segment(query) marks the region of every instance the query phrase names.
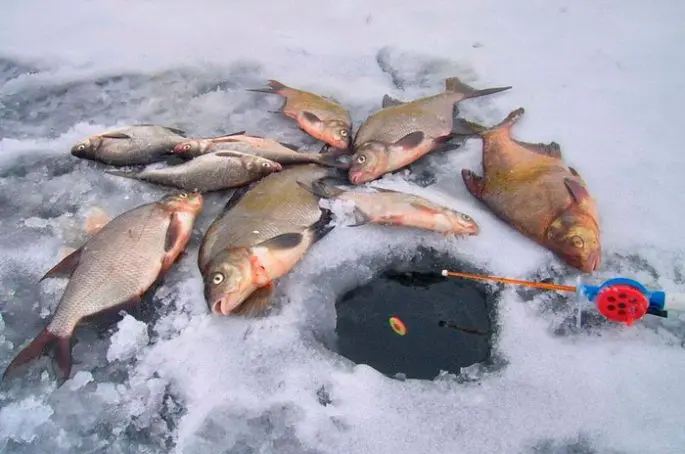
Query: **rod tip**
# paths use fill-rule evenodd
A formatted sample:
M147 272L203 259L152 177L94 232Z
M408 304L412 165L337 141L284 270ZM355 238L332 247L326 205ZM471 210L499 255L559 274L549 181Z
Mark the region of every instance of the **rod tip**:
M448 270L444 269L441 271L441 275L447 277L448 275Z

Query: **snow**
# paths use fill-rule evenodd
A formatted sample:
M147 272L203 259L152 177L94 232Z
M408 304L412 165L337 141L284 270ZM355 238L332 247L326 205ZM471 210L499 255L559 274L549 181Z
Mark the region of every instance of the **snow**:
M650 287L685 292L685 244L681 226L685 189L680 173L685 163L678 124L685 91L682 75L685 4L671 1L503 1L301 2L297 5L259 0L232 6L220 1L27 1L4 4L0 24L0 360L3 369L26 341L39 332L64 289L64 279L36 282L55 263L62 248L80 244L85 217L96 205L112 216L162 196L166 189L104 175L100 166L70 157L68 149L82 137L123 124L152 122L179 127L198 137L241 130L311 147L316 145L291 122L269 112L283 103L278 97L246 92L271 78L337 98L351 110L356 126L379 107L383 94L409 99L440 92L446 77L456 75L476 87L512 85L511 91L461 103L462 116L491 126L520 105L527 111L513 131L519 140L560 143L566 160L580 172L597 201L601 217L604 258L601 273L635 277ZM480 140L469 140L461 150L429 156L415 167L434 172L435 183L422 188L409 171L386 177L372 185L411 192L471 215L482 227L478 237L447 240L439 234L373 226L335 228L278 286L279 308L269 317L257 320L229 319L207 315L195 253L203 232L225 202L220 196L209 196L188 257L172 270L147 305L153 315L127 316L106 331L77 331L72 380L58 389L44 371L45 359L0 389L0 449L4 452L274 452L291 453L538 452L599 452L656 453L683 451L685 440L682 429L684 316L647 317L631 328L593 322L574 329L574 302L553 294L524 295L507 288L499 299L494 366L470 367L466 378L442 376L433 381L393 380L335 354L335 296L370 279L387 262L411 258L419 246L433 247L502 275L513 277L551 276L562 284L576 280L550 253L506 227L469 195L459 177L462 167L480 171Z

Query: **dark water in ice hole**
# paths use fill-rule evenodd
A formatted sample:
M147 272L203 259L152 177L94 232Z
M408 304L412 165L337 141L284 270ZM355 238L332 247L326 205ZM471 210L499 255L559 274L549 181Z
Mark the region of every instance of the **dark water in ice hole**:
M479 272L469 265L433 251L423 250L409 263L395 263L389 266L372 281L340 296L336 302L337 320L338 352L357 363L366 364L389 376L403 374L406 378L433 379L442 371L458 374L460 368L489 360L494 327L493 318L496 294L483 284L458 278L443 278L439 273L443 269ZM389 321L391 317L398 317L407 329L404 335L397 334L391 327ZM460 331L455 326L479 332L475 333Z

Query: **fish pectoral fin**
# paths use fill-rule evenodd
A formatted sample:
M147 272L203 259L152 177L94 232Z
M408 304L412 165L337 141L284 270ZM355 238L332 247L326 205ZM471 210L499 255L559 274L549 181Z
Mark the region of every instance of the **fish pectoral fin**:
M356 227L365 225L373 222L373 219L366 213L362 210L357 207L353 208L353 214L355 218L355 223L345 225L348 227Z
M410 202L410 206L418 210L426 213L432 215L436 215L442 212L441 211L441 210L436 209L420 204L422 203L416 202Z
M60 384L69 377L71 369L71 337L59 337L45 328L25 348L20 351L8 366L3 374L3 380L22 366L37 359L50 349L54 350L54 358L59 372Z
M62 277L70 277L78 265L80 258L82 250L82 246L68 255L64 258L57 264L47 272L45 274L39 281L40 282L47 278Z
M100 134L100 137L104 138L117 139L129 139L133 138L129 135L122 132L110 132L106 133Z
M381 102L382 108L384 108L391 107L400 105L405 104L405 102L392 97L387 94L386 93L382 99L382 104Z
M547 156L560 159L562 158L561 149L560 145L556 142L552 142L548 144L540 143L530 143L515 141L524 148L532 152L536 153L540 155Z
M591 197L586 187L579 182L575 180L569 178L565 178L564 183L576 203L581 204L583 203Z
M302 242L303 238L302 233L285 233L264 241L256 246L263 247L269 249L280 250L291 249L296 247Z
M462 169L461 174L465 185L471 194L479 200L482 200L483 186L483 179L472 171L467 169Z
M271 299L273 292L274 286L271 281L268 285L258 288L242 303L238 307L232 311L232 314L242 316L255 316L260 314L271 306Z
M318 116L313 113L306 111L302 111L302 115L305 119L306 120L311 123L322 123L323 121Z
M407 149L411 149L416 147L421 144L425 137L423 131L417 131L410 133L401 138L392 145L399 148Z
M586 185L585 181L575 168L569 166L569 170L573 176L577 177L582 183L582 184Z
M162 272L170 269L177 259L181 257L180 253L178 253L180 244L185 240L183 233L184 233L184 229L178 213L172 213L169 225L166 233L165 242L165 254L162 260Z

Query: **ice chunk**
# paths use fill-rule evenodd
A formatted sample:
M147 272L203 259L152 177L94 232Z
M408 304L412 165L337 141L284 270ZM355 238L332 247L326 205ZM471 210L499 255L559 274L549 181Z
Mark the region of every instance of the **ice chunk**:
M93 376L90 372L86 371L78 371L73 377L70 381L69 385L71 390L76 390L80 389L89 383L93 381Z
M149 342L148 329L145 323L138 320L129 314L126 314L118 324L117 332L112 335L110 346L107 352L107 360L111 362L114 361L125 361L132 357Z

